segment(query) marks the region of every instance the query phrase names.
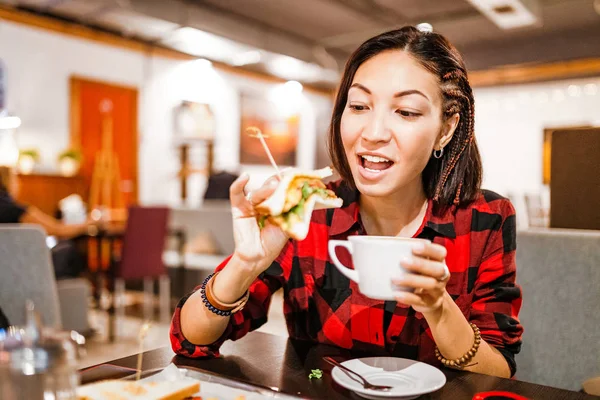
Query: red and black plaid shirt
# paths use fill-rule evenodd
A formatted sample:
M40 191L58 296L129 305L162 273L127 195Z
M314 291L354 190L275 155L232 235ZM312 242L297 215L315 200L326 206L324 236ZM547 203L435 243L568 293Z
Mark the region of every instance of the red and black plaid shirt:
M342 208L314 211L308 236L304 241L290 241L273 264L251 285L249 301L243 310L233 315L222 337L212 345L206 346L195 345L186 340L180 329L180 310L189 295L180 301L173 317L170 338L174 352L189 357L217 356L220 345L227 339L236 340L266 323L272 293L284 287L284 312L290 337L352 349L369 350L372 346L385 349L390 355L420 360L435 365L440 365L434 354L435 345L431 332L423 315L411 308L397 306L395 301L373 300L361 294L356 284L341 274L331 262L327 248L328 239L345 239L351 235L366 235L359 213L358 192L334 182L331 188L345 201ZM446 288L467 319L479 327L483 338L505 356L513 374L516 369L514 355L520 350L522 327L517 318L521 303L521 290L515 283L516 227L514 209L508 200L492 192L483 191L479 198L467 207L459 208L453 207L439 217L433 214L431 200L425 218L415 237L429 239L444 246L448 251L446 262L452 274ZM340 252L340 261L346 265L352 265L349 254ZM225 260L216 270L222 269L229 260Z

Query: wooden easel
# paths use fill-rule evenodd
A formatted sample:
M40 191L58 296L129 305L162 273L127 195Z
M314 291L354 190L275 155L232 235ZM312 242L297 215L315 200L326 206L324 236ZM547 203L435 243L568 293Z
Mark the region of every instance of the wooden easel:
M96 155L90 191L90 199L89 204L92 209L101 207L111 210L123 210L125 206L122 193L119 187L120 179L120 172L118 159L116 154L113 149L113 121L110 113L112 110L112 104L109 100L105 100L101 105L102 121L102 146L100 151Z
M95 156L94 167L92 175L89 204L90 209L103 209L111 212L105 222L114 221L125 221L125 206L122 192L119 187L120 179L120 169L117 155L113 148L113 135L112 102L108 100L103 100L100 106L101 118L101 149ZM111 267L115 249L110 239L99 237L88 240L88 264L94 276L94 296L99 305L101 297L101 291L105 284L111 287L114 283ZM108 271L108 277L103 277L98 271ZM114 305L110 304L109 313L114 311ZM107 218L103 214L101 218ZM114 332L112 328L108 330ZM108 279L107 283L104 279Z

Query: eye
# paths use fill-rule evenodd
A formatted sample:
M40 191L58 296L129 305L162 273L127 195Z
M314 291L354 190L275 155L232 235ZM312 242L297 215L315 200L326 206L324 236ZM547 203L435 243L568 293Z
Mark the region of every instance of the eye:
M397 113L403 117L408 118L416 118L420 116L421 116L421 114L405 110L398 110Z
M366 111L369 108L365 105L361 104L352 104L352 103L347 107L356 112Z

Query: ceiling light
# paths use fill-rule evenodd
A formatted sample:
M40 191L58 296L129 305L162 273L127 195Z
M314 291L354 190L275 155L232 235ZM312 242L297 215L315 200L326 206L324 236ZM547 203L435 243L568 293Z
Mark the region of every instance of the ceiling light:
M302 92L303 88L303 86L300 82L292 80L290 81L288 81L284 84L285 88L291 92L299 93Z
M269 93L269 98L274 106L274 110L279 117L288 118L296 115L301 107L304 97L302 93L303 87L299 82L291 80L283 84L273 86Z
M577 85L569 85L567 92L571 97L578 97L580 96L582 91L580 87Z
M303 63L299 60L289 56L281 55L275 57L270 63L268 67L269 71L275 75L285 79L292 79L296 77L302 73L303 67Z
M541 7L538 0L466 0L470 3L495 24L500 28L506 30L532 26L537 26L541 25Z
M199 58L199 59L193 61L194 65L199 68L207 68L212 67L212 62L208 60L203 58Z
M261 60L261 55L260 51L248 51L243 53L235 54L232 58L232 64L236 66L241 66L259 63Z
M284 55L276 55L267 62L267 68L270 73L281 78L288 80L300 80L310 82L320 78L319 77L323 75L323 69L316 65L311 63L307 63L298 59Z
M337 83L339 77L336 69L324 68L316 64L302 61L293 57L277 54L246 45L190 27L182 27L173 32L160 42L163 45L200 58L206 58L218 62L223 62L231 65L242 66L261 62L271 74L286 80L296 80L308 83L319 82Z
M425 22L423 23L419 23L416 27L419 31L424 32L433 32L433 28L431 24Z
M233 55L251 50L253 49L228 39L190 27L184 27L176 30L161 42L161 44L198 57L209 58L216 61L230 62Z
M15 116L3 116L5 117L0 117L0 130L16 129L17 128L21 125L21 120L19 117Z
M583 90L586 95L594 96L595 95L598 93L598 87L596 84L592 83L585 85Z

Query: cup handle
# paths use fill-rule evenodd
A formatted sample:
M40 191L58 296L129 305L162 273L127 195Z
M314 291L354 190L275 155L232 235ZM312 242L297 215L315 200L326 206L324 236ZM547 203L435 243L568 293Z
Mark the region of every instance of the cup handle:
M343 275L357 283L359 282L359 276L357 271L350 269L341 263L338 258L335 251L337 246L346 248L352 255L352 246L351 242L344 240L330 240L328 243L328 248L329 254L333 262L336 267Z

